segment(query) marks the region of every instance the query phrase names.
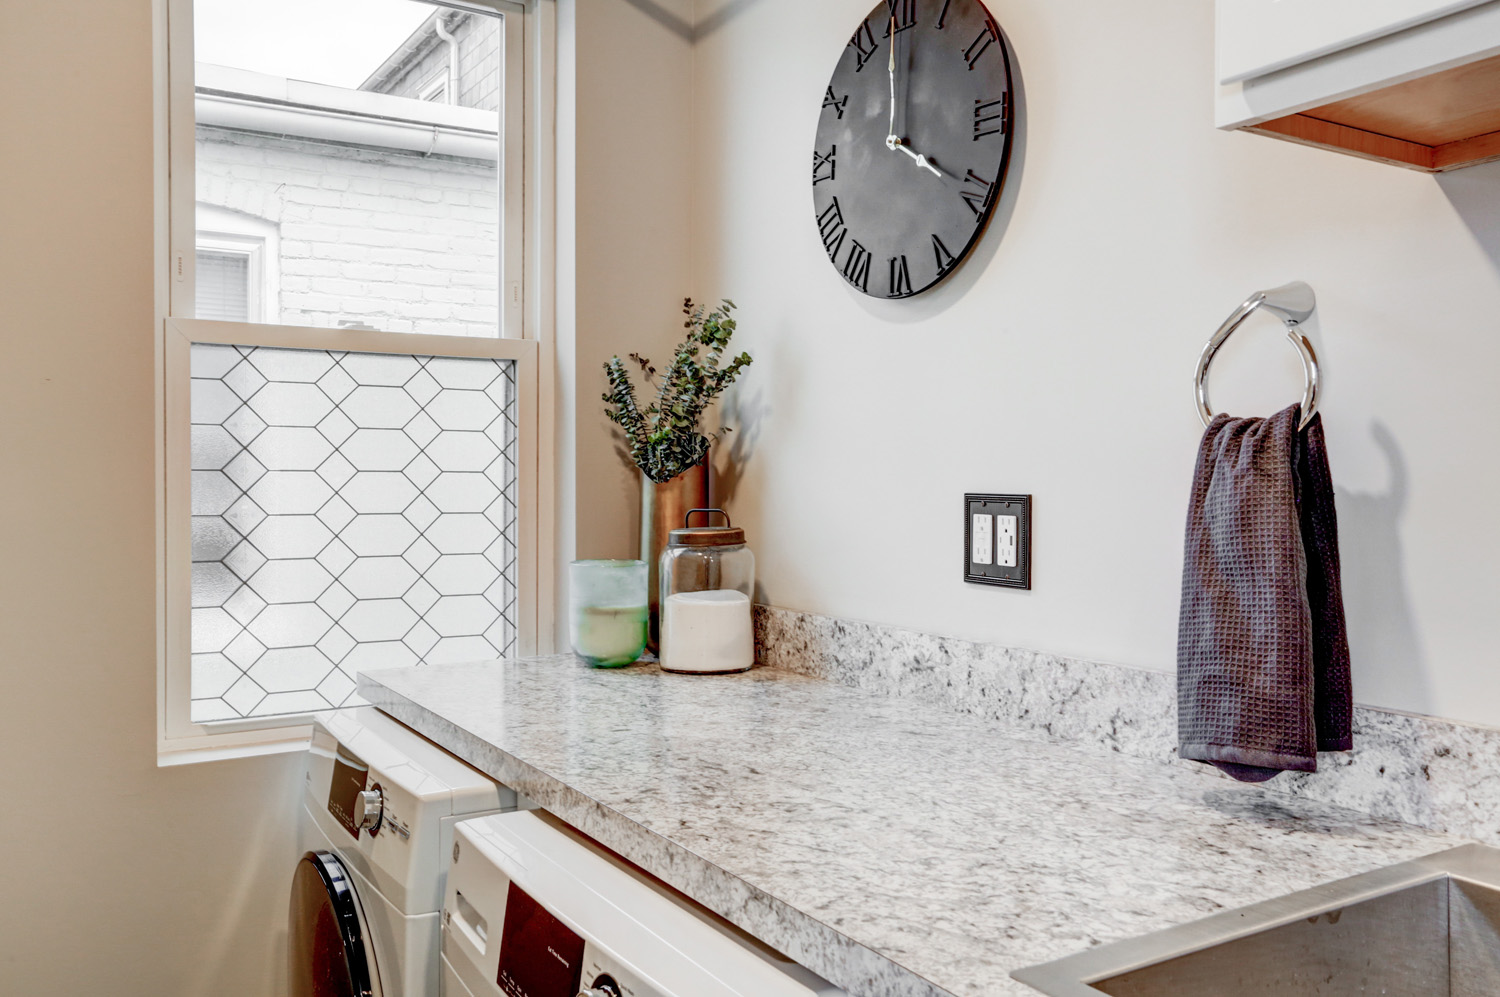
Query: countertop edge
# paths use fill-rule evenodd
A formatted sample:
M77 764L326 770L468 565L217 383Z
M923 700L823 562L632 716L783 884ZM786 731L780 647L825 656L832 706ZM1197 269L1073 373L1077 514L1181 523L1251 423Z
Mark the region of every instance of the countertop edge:
M358 678L358 692L368 702L520 794L771 947L841 987L859 993L891 985L893 975L901 976L902 991L913 997L953 997L952 993L803 911L759 889L694 852L598 802L560 780L431 711L366 673ZM715 890L704 890L704 883L711 878Z

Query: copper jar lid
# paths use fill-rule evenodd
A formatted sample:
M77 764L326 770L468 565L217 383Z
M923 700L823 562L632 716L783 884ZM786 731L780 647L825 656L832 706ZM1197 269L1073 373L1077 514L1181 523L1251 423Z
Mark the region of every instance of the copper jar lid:
M706 547L744 545L746 540L744 528L733 527L727 514L722 509L693 509L688 512L684 519L685 527L670 531L668 538L669 546ZM686 525L690 521L693 514L700 513L717 513L725 519L725 525L721 527L693 527Z

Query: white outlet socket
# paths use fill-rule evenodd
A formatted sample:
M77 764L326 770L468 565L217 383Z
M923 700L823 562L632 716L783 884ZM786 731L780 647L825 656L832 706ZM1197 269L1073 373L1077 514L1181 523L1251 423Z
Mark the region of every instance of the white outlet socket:
M995 521L997 562L1002 567L1017 567L1018 517L1010 515L998 515L993 517Z
M1028 494L965 493L963 526L965 553L964 582L1028 590L1031 586L1032 540L1032 496Z
M986 514L973 514L971 522L971 562L978 565L989 565L993 563L994 544L993 539L993 525L996 517ZM1011 518L1013 522L1015 517L1000 517Z

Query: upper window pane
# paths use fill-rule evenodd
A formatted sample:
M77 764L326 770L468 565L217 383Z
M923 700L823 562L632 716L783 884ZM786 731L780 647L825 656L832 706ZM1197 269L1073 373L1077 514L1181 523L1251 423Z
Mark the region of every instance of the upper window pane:
M216 240L227 226L262 233L266 247L259 274L242 276L248 321L467 336L500 335L501 202L499 164L503 72L501 16L402 0L194 0L195 95L200 310L209 301L205 281L215 281L212 300L222 301L224 258ZM228 317L201 310L197 318Z

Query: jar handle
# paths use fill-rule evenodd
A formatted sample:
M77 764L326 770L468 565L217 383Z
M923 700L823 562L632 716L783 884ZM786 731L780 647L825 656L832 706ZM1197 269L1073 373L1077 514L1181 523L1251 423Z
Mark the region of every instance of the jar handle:
M684 528L689 527L691 516L696 513L707 513L705 514L717 513L724 517L727 526L732 526L730 518L724 510L716 508L696 508L688 511L684 519Z

